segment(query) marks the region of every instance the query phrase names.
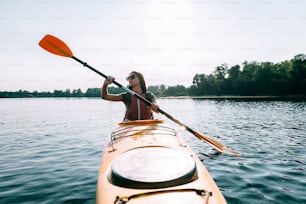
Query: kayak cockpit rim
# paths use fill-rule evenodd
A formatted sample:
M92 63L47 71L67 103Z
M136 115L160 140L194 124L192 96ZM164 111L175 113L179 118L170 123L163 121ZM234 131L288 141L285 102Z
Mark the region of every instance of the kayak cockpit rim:
M176 130L168 126L164 125L160 125L164 123L164 121L162 120L139 120L137 121L132 121L122 122L118 124L119 126L118 128L114 130L111 134L110 140L110 144L112 148L112 151L115 151L115 142L125 138L132 137L140 137L144 136L165 135L178 137Z
M163 120L159 120L157 119L155 120L140 120L128 121L124 121L118 124L119 126L123 126L138 125L136 126L142 125L146 125L161 124L165 122Z

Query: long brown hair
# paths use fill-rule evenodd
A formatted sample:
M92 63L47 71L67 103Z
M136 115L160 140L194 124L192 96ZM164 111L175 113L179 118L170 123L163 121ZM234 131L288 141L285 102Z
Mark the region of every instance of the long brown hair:
M147 89L145 81L143 75L139 72L133 71L129 74L134 74L135 75L139 78L142 91L142 93L146 93L147 91ZM131 89L131 87L129 86L127 87Z

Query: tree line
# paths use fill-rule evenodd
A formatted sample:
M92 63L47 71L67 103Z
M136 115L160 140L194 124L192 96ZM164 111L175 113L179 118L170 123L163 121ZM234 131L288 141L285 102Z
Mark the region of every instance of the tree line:
M306 95L306 55L303 54L295 55L293 59L284 61L279 63L265 62L255 62L257 61L249 62L245 61L240 65L236 65L229 67L226 63L216 67L213 73L209 74L196 74L193 78L191 86L187 88L181 85L167 87L161 86L150 87L148 88L159 96L203 96L207 95L210 96L215 95L252 96L271 96Z
M89 88L84 92L83 93L81 89L72 89L74 90L67 89L63 91L64 90L55 90L52 92L40 92L36 91L32 92L24 90L20 90L15 92L5 91L0 92L0 98L19 98L38 97L100 97L101 95L101 88ZM114 87L109 87L109 91L110 93L115 94L123 92L124 91L120 88Z
M152 92L158 97L169 96L196 96L215 95L252 96L269 96L306 95L306 55L302 54L298 54L291 59L279 63L265 62L249 62L245 61L240 65L236 65L229 67L226 63L216 67L213 73L209 74L199 73L201 74L196 73L192 80L192 85L188 87L182 85L170 86L163 85L153 86L149 86L148 90ZM101 88L89 88L84 92L80 89L55 90L52 92L32 92L21 90L13 92L4 91L0 92L0 98L17 97L100 97L101 93ZM115 87L109 87L109 92L114 94L122 92L122 89Z
M286 95L306 95L306 56L303 54L299 54L289 61L285 61L275 64L271 62L243 62L242 66L237 65L230 67L226 64L222 64L215 69L214 73L209 75L201 74L196 74L193 79L193 85L187 90L187 94L196 95L243 95L247 96L270 95L277 95L281 96Z

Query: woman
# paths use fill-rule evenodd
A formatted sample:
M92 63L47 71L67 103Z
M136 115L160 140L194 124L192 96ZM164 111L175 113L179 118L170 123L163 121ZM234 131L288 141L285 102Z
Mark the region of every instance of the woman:
M158 113L158 106L156 103L156 98L151 92L147 92L147 89L143 75L140 72L132 71L127 78L129 83L128 88L135 92L153 103L150 107L143 102L139 99L133 96L128 93L123 93L118 95L108 94L107 86L113 82L115 78L110 76L105 80L102 89L102 99L112 101L123 101L126 107L126 112L124 118L125 121L132 120L149 120L153 118L152 110Z

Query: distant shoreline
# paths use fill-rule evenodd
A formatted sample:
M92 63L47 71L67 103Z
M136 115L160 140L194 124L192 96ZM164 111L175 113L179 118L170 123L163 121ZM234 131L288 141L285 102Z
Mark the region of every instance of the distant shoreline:
M227 96L225 95L223 96L173 96L161 97L159 98L172 99L194 99L219 100L301 100L306 101L306 96L300 95L282 96L237 96L231 95Z
M238 96L232 95L212 96L207 95L205 96L161 96L156 98L165 99L181 99L210 100L239 100L258 101L306 101L306 96L302 95L279 96ZM93 96L91 97L85 96L38 96L28 96L24 97L0 97L0 99L17 98L99 98L101 97Z

